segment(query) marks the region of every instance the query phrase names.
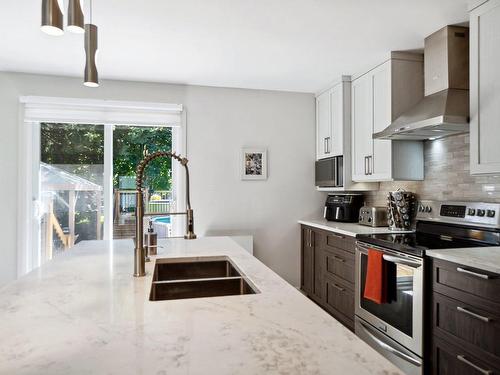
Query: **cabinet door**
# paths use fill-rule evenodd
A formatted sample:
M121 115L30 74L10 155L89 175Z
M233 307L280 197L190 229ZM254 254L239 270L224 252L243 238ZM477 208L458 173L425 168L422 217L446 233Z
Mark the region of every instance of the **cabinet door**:
M367 169L368 158L372 156L373 152L373 142L372 138L373 130L373 104L372 97L373 93L372 86L372 78L369 73L353 81L352 87L352 146L353 150L352 155L353 181L363 182L371 180Z
M471 174L485 174L500 173L500 149L499 145L500 133L500 70L498 66L500 59L500 0L491 0L471 12L470 24L470 138Z
M314 271L313 286L312 294L316 297L316 301L323 302L323 279L324 259L323 251L318 245L321 240L321 233L313 231L312 235L314 239L313 243L314 243L313 255L314 263L313 267Z
M331 156L331 120L330 97L330 90L320 95L316 98L316 110L317 132L317 158L319 159Z
M331 155L334 156L343 155L343 142L344 108L344 94L343 92L344 86L342 83L335 86L331 91L330 99L331 117L331 140L329 143L331 146Z
M372 73L373 85L373 133L380 132L392 123L391 107L392 94L391 85L391 61L388 61L374 70ZM370 172L375 180L390 180L392 177L392 149L390 140L373 140L373 156L369 164Z
M313 243L314 239L312 229L303 226L302 230L301 263L301 288L306 294L310 295L313 291L314 277L314 250Z

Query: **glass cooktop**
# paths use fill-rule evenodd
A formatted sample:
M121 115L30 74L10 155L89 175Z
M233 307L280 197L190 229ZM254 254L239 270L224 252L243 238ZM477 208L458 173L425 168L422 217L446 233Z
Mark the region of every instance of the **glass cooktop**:
M417 224L417 230L413 233L394 233L382 234L362 235L358 236L358 240L363 242L381 247L387 248L421 257L425 255L425 250L432 249L443 249L494 246L500 246L500 232L497 230L492 230L451 225L447 225L421 222Z

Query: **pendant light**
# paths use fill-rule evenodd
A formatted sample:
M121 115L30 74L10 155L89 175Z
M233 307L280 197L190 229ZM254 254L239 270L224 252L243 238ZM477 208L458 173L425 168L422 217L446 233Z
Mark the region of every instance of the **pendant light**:
M96 25L92 24L92 0L90 0L90 23L85 24L85 31L84 44L86 56L86 60L84 76L84 85L90 87L98 87L99 85L98 74L96 65L95 60L98 47L98 29Z
M67 27L68 31L75 33L84 33L84 17L80 2L80 0L69 0L68 11L68 16Z
M64 34L63 27L63 16L58 0L42 0L42 15L41 30L47 34L55 36L59 36Z

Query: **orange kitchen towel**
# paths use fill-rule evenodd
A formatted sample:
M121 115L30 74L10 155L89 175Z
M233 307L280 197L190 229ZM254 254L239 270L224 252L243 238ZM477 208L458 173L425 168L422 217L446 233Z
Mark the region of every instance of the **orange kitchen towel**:
M364 298L368 299L378 304L387 303L387 290L386 279L383 256L382 252L372 249L368 249L368 259L367 270L364 293Z

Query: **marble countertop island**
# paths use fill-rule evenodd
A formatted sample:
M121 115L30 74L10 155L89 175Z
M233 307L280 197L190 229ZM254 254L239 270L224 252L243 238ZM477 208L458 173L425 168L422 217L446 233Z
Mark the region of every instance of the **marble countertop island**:
M0 374L121 374L202 374L206 375L219 374L375 374L394 375L402 373L379 354L228 237L208 237L190 241L179 239L160 241L159 257L174 257L227 255L261 292L251 295L149 302L151 276L155 259L147 265L147 277L133 278L133 244L131 240L99 241L86 241L22 278L0 289Z

